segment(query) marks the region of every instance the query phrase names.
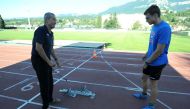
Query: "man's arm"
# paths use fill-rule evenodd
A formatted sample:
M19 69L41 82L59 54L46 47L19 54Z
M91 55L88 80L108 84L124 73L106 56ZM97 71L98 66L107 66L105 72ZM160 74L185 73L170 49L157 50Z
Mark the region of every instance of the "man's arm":
M145 69L149 63L151 63L160 56L163 52L166 46L166 44L168 44L170 40L171 36L171 28L168 26L164 27L158 32L159 37L158 38L158 42L156 50L155 50L151 56L147 59L146 60L144 66Z
M44 48L43 50L42 44L41 44L37 42L36 44L36 48L35 48L38 53L45 62L47 62L48 65L52 67L55 66L50 60L45 53Z
M142 58L143 61L145 61L147 57L147 53L149 52L146 52L144 56Z
M161 55L164 50L166 45L164 44L159 44L158 43L157 48L153 53L150 58L149 58L144 62L151 63Z
M53 48L51 51L51 54L55 61L59 60L58 59L56 55L55 56L55 52Z
M51 54L55 61L58 67L60 67L60 64L58 59L56 55L55 54L55 50L53 48L51 51Z

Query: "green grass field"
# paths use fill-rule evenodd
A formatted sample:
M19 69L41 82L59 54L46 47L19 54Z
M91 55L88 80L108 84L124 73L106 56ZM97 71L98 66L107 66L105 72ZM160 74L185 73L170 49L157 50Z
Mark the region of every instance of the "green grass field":
M149 33L138 32L134 31L136 32L54 32L55 39L58 40L70 40L89 41L96 41L103 42L112 43L112 45L108 47L111 48L115 50L121 50L140 51L145 51L147 50L149 35ZM33 36L33 31L15 30L3 30L1 31L0 32L0 40L31 40ZM189 52L190 54L190 37L184 36L180 36L173 34L170 48L170 51L175 52Z

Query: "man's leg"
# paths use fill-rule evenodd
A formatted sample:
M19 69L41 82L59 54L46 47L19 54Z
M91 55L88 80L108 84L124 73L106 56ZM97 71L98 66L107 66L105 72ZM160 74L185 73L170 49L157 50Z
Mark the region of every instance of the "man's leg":
M142 93L137 93L133 94L134 97L138 99L143 99L141 100L147 99L147 93L148 85L149 75L143 74L142 79L142 85L143 89Z
M37 72L40 88L40 92L42 99L43 105L43 109L47 109L49 105L49 90L48 77L48 73L45 69L41 69L40 72Z
M162 65L160 66L154 66L148 67L151 69L148 71L152 72L150 74L150 79L149 77L150 81L150 90L151 88L150 99L149 104L142 109L154 109L155 107L157 97L158 93L158 80L160 79L161 73L163 69L165 66L166 65Z
M158 94L158 80L160 79L161 73L163 69L165 66L166 65L163 65L155 67L152 69L152 72L150 76L150 87L151 91L150 95L151 93L150 98L150 104L154 104L153 105L157 102L156 101Z
M47 77L49 77L48 81L49 87L49 102L52 102L53 100L53 78L52 69L53 68L49 67L49 74L48 72L49 76Z
M142 79L142 84L143 90L142 94L147 95L148 84L149 76L145 74L143 74Z
M49 97L48 90L49 90L48 85L48 75L47 75L48 73L46 69L46 68L42 62L39 58L32 58L32 63L33 67L36 72L39 83L40 88L40 92L42 100L42 105L43 103L42 109L47 109L49 105L49 102L48 97L49 99L48 95Z
M53 86L54 88L53 79L53 74L52 69L50 66L49 69L50 69L48 74L50 75L48 75L49 79L48 78L49 86L49 103L52 104L61 102L62 101L58 98L55 98L54 100L53 95Z
M150 104L154 105L156 102L157 97L158 93L158 87L157 89L158 85L158 81L156 80L150 80L150 84L151 88L150 86L151 90L150 100Z

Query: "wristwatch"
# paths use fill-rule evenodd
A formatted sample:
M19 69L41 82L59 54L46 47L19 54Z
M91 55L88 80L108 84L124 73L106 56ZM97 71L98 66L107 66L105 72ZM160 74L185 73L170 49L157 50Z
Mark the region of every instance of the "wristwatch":
M149 63L145 61L145 62L148 66L150 63Z

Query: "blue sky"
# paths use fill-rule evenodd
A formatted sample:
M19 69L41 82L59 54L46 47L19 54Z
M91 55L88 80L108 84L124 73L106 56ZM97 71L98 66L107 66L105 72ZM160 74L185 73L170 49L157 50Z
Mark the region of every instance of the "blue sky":
M50 11L50 12L54 12L56 14L66 14L70 13L83 14L95 14L103 11L111 7L121 5L134 0L1 0L0 3L0 14L1 14L3 18L7 18L26 17L28 16L33 17L38 17L43 16L44 13Z

